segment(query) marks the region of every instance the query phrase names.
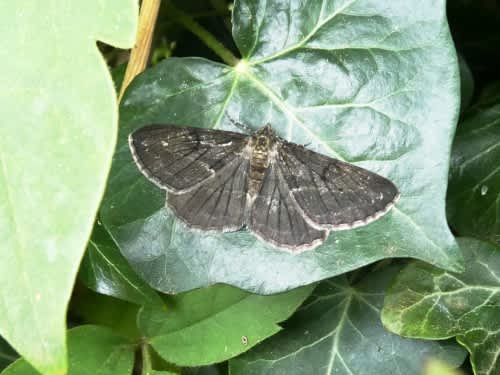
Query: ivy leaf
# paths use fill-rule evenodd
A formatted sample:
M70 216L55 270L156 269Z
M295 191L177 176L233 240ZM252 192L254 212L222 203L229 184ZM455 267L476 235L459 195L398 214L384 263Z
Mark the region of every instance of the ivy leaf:
M450 177L450 183L447 200L448 215L451 225L460 235L477 237L500 244L500 218L498 214L500 207L500 100L494 103L479 107L469 112L468 116L459 125L453 146ZM489 92L488 96L496 99L493 92ZM498 96L500 90L496 90Z
M405 336L432 339L442 339L456 336L458 341L469 350L475 375L496 375L500 369L500 248L488 243L472 239L461 239L459 243L465 256L466 268L465 273L457 274L443 271L421 262L414 262L401 271L388 291L382 315L383 324L392 331Z
M74 328L68 332L68 375L85 374L113 375L122 374L131 374L133 370L135 345L131 343L127 340L115 334L110 329L98 326L87 325ZM25 359L19 359L3 371L1 375L40 375Z
M259 1L235 1L233 16L233 36L244 58L235 68L198 58L170 58L148 70L134 81L122 102L119 142L101 214L102 221L136 271L153 287L166 293L175 293L218 283L227 283L256 293L269 294L291 289L346 272L387 257L414 257L451 270L461 270L461 255L447 225L444 208L450 145L459 106L459 78L455 53L447 27L444 2L407 0L390 2L370 1ZM257 239L246 231L222 234L202 233L188 229L165 207L165 193L144 178L133 163L127 144L127 135L136 128L151 123L170 123L242 131L231 124L232 119L256 129L269 122L280 136L325 154L355 163L390 178L402 192L400 203L383 218L369 225L353 230L333 232L321 247L297 255L277 249Z
M255 295L229 286L219 285L206 289L202 289L169 298L167 302L168 309L161 309L155 306L144 306L138 317L138 324L148 342L166 361L182 366L200 366L224 361L249 349L282 329L277 323L287 319L313 290L310 286L297 289L289 292L271 296Z
M362 375L404 373L406 375L422 375L424 358L438 358L457 368L465 359L465 351L453 342L436 342L406 339L388 332L380 323L380 312L383 302L385 288L400 268L391 266L367 275L358 282L351 284L343 276L322 282L314 291L313 295L286 324L283 331L244 355L230 361L230 374L265 375L277 374L300 375L304 374L347 375Z
M79 278L90 289L102 294L110 296L141 305L146 304L163 304L158 294L153 290L133 271L127 261L122 255L109 235L101 225L96 224L80 267Z
M494 106L500 102L500 81L496 81L491 83L484 87L476 101L475 107L483 107Z
M0 336L0 371L2 370L6 367L11 363L15 361L18 357L17 353L10 347L7 342L5 342Z
M473 98L474 94L474 89L475 85L474 78L465 58L461 55L458 55L459 68L461 80L461 112L464 112L469 106Z
M141 306L119 299L113 298L97 293L85 288L76 288L75 292L72 297L69 313L70 317L81 324L92 324L107 327L120 336L126 337L137 342L141 340L141 334L137 327L137 316Z
M55 0L49 3L21 0L0 2L0 21L3 43L0 53L2 68L1 116L4 120L0 130L0 235L2 248L0 252L0 334L43 374L62 374L66 372L65 315L77 270L93 225L95 215L103 194L116 140L117 102L110 75L96 45L96 39L125 48L134 43L138 1L87 1L83 7L80 3Z

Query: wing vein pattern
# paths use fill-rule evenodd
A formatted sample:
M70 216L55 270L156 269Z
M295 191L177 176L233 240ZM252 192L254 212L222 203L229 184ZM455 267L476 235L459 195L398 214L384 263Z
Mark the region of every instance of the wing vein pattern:
M327 234L326 230L318 229L314 228L306 221L293 199L286 181L283 176L277 163L273 162L269 167L263 180L261 189L250 209L250 217L247 224L250 230L258 236L275 245L295 250L303 250L315 247L325 239Z
M388 180L383 177L354 165L331 158L306 149L302 146L283 141L278 153L279 164L289 186L294 200L309 220L323 228L338 229L350 228L369 223L382 215L393 205L398 196L397 188Z

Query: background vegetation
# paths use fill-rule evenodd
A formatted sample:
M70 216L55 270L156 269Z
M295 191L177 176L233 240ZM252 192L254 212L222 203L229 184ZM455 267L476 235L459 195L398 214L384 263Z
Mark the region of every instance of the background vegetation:
M255 374L500 374L500 73L498 69L500 8L494 1L414 1L250 1L163 1L157 18L149 68L132 82L121 100L119 112L116 99L136 32L137 4L131 1L88 1L84 7L56 1L54 8L25 1L0 5L5 45L1 54L3 91L1 109L5 123L0 129L0 337L0 374ZM196 233L185 228L164 206L164 193L141 176L131 158L125 138L134 128L154 122L232 129L231 118L257 128L269 121L280 135L329 155L362 165L392 179L403 193L400 203L386 217L360 229L335 233L317 250L294 256L272 248L243 231L224 235ZM116 91L93 41L97 40L113 76Z

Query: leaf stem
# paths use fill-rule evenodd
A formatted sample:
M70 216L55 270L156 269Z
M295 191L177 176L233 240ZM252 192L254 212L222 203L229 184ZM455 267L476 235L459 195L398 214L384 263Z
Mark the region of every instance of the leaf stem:
M171 1L166 4L169 16L173 21L178 23L183 26L195 35L207 45L211 49L227 64L231 66L235 66L239 60L234 56L232 52L228 49L211 34L191 17L173 5Z
M147 342L143 341L141 344L141 350L142 364L141 375L148 375L151 373L152 369L151 352L150 354L149 348Z

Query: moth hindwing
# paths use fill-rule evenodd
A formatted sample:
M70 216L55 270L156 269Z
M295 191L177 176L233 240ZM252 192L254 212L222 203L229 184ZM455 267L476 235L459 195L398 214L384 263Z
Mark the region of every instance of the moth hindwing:
M245 226L258 237L280 248L296 251L311 249L322 243L330 230L346 229L368 224L388 212L399 197L399 192L391 181L365 169L315 152L276 136L271 127L267 125L250 135L212 129L184 127L169 125L149 125L129 134L129 145L135 161L142 173L159 187L167 190L167 204L179 218L189 226L202 230L223 231L236 231Z

